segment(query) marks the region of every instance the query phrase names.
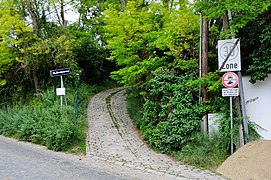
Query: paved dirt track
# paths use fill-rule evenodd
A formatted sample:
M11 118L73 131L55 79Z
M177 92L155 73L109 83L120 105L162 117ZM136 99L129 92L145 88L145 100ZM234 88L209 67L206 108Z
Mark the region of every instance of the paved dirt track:
M122 166L128 167L132 170L139 170L143 172L147 172L159 175L160 179L223 179L223 178L209 171L204 171L176 162L168 156L163 154L158 153L149 148L142 140L139 136L127 112L126 107L125 88L115 88L99 93L91 98L88 108L88 121L89 129L87 141L87 157L99 159ZM147 175L145 179L148 179Z

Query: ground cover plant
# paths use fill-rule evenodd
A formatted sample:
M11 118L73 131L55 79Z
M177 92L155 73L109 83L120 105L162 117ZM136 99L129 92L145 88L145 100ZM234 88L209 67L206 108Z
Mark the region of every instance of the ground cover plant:
M5 105L0 111L0 134L7 136L34 143L44 145L50 149L58 151L68 151L72 153L76 153L85 154L85 149L87 125L87 112L88 98L92 95L106 88L116 86L110 83L97 85L89 85L83 84L75 88L66 88L67 94L66 99L67 107L63 97L63 105L60 109L60 97L55 96L55 89L51 88L41 93L41 100L34 99L28 103L17 103ZM78 104L76 104L76 93L78 98L77 100Z

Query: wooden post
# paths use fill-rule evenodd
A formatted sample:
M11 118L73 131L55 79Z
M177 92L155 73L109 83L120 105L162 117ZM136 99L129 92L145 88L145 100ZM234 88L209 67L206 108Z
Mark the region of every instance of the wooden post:
M203 18L202 23L202 52L202 56L201 73L202 77L206 77L208 74L208 20L205 18ZM203 131L206 133L208 133L208 112L207 112L203 119ZM206 103L207 98L208 100L208 95L207 88L208 87L204 86L202 88L202 97L203 103Z

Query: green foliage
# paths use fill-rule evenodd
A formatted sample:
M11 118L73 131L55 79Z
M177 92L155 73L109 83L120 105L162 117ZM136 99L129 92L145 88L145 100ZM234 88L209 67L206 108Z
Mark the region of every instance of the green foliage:
M71 144L75 129L71 120L66 112L60 109L58 104L53 105L55 106L49 108L39 107L33 107L29 106L21 107L9 108L5 110L1 110L1 121L2 125L0 129L0 134L7 136L11 136L22 140L40 144L45 145L50 149L57 150L64 150L68 148Z
M215 169L222 163L225 161L228 156L228 148L226 143L225 145L225 139L221 136L222 137L215 136L211 138L201 133L196 133L198 134L193 135L190 140L189 142L181 151L173 153L173 155L176 159L199 168L208 169L214 170Z
M144 128L141 123L141 122L143 115L143 108L144 102L143 97L139 95L139 92L134 89L131 88L127 90L127 108L128 114L129 114L131 118L139 129L140 129ZM141 128L140 126L141 124Z
M74 40L65 35L63 35L58 37L54 37L44 40L38 38L33 41L32 43L24 42L29 44L25 45L25 44L20 48L20 52L16 58L16 59L28 74L31 74L36 68L40 78L45 77L48 82L50 77L48 75L49 70L58 68L67 67L71 68L71 74L68 78L73 77L76 82L80 76L80 72L74 59L72 50L73 46Z
M224 138L224 143L228 145L228 148L230 144L231 134L232 132L234 145L236 147L238 147L238 143L237 145L239 134L238 136L239 131L239 127L241 122L242 122L243 118L233 118L233 128L231 131L230 125L229 112L226 117L226 115L225 115L218 121L219 125L219 136L220 136ZM250 136L246 138L250 141L251 141L260 139L261 137L257 131L262 128L253 122L248 120L249 135Z
M18 52L17 47L21 46L22 43L26 41L30 38L32 33L32 29L26 25L26 22L20 19L20 15L18 11L14 6L14 4L10 1L0 1L0 8L1 9L0 16L0 35L1 33L0 40L0 91L1 95L6 92L15 92L20 90L20 86L15 87L11 85L14 81L14 78L18 77L18 70L20 67L17 62L15 58ZM16 83L21 82L17 79L16 79Z
M22 104L10 105L5 108L3 106L0 112L0 134L17 138L22 140L44 145L51 149L58 151L64 151L74 146L79 146L79 143L84 142L86 137L85 133L86 123L86 108L88 101L88 94L95 92L96 88L94 87L89 87L81 86L79 89L79 106L77 128L74 127L73 115L74 95L73 93L69 93L70 89L67 89L67 97L68 107L64 106L61 110L59 103L59 98L55 96L55 89L48 90L43 92L41 101L33 100L28 104ZM85 152L85 146L81 147L80 148L79 152Z
M270 32L271 28L270 24L271 16L270 14L271 10L269 10L258 16L255 21L252 21L240 31L240 36L242 40L241 42L242 52L242 57L243 61L242 63L242 67L245 71L245 73L251 75L251 82L254 83L258 80L264 80L267 76L267 74L271 72L271 52L270 47L271 43L271 34Z
M221 116L221 118L215 123L219 123L219 128L217 133L209 136L201 133L197 133L192 136L189 140L187 144L183 147L181 151L172 153L176 159L194 166L197 167L207 169L214 170L222 163L223 163L230 154L231 133L233 133L233 141L235 149L238 145L238 140L239 126L242 119L234 118L234 126L233 130L230 130L230 121L228 116ZM258 140L260 137L256 130L261 128L254 123L249 121L249 132L250 134L249 141Z
M111 62L106 59L109 55L109 50L107 49L103 46L99 45L98 41L93 38L91 34L78 31L78 30L71 29L70 32L71 36L73 36L75 40L73 50L76 62L82 71L81 79L85 82L91 83L103 80L108 77L109 77L110 73L111 72L116 69L115 64Z
M121 69L112 73L112 78L125 85L132 85L137 87L144 88L145 84L152 77L148 77L151 72L162 66L172 67L182 61L187 60L188 65L194 56L194 33L198 31L197 18L185 5L181 11L174 9L169 10L159 3L151 3L147 6L142 6L142 2L132 1L127 3L125 10L121 12L113 8L112 7L105 11L105 30L108 41L108 46L113 50L109 60L115 61L121 68Z
M220 19L223 15L227 14L228 9L232 12L232 20L228 26L232 28L227 28L227 29L226 33L221 30L221 38L235 36L239 29L244 27L246 24L254 19L261 13L265 11L271 6L271 2L268 0L256 0L252 1L248 0L237 1L233 0L218 0L200 1L198 0L196 3L196 8L197 10L202 12L206 18L207 17L210 20L216 20Z
M199 106L194 98L193 91L190 90L186 84L187 81L194 78L192 74L179 75L173 70L161 68L153 73L153 79L150 80L147 96L148 98L144 105L143 117L139 126L143 132L143 135L154 147L163 152L167 152L179 150L187 143L189 138L192 134L200 129L200 124L203 113L203 109Z
M52 82L52 78L49 77L49 70L58 68L67 67L71 68L71 75L67 78L71 81L77 81L80 76L80 72L75 61L74 60L72 52L73 44L74 40L63 34L63 28L58 28L54 25L54 30L58 30L55 37L51 35L37 36L33 31L32 27L26 25L29 23L24 20L24 10L20 9L22 5L16 4L16 2L7 0L7 1L0 1L0 8L4 10L0 14L0 35L1 33L0 42L0 90L1 96L8 97L12 96L15 99L26 94L26 92L33 91L35 82L36 93L40 89L39 84L43 84L41 88L47 87ZM39 22L40 28L43 27L41 22Z

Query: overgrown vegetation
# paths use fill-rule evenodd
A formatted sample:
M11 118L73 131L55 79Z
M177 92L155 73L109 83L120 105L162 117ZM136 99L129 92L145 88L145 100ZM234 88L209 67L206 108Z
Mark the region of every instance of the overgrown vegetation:
M110 81L108 81L99 85L89 85L83 84L76 88L67 88L67 94L66 98L67 106L65 105L64 96L63 99L63 105L60 109L60 97L56 96L55 89L49 89L41 93L41 101L33 99L28 103L22 103L8 104L2 107L0 111L0 134L11 137L30 142L44 145L50 149L58 151L68 151L74 153L80 153L85 154L87 123L87 113L88 97L106 88L110 88L116 86ZM76 92L78 93L78 105L75 104ZM75 119L75 108L77 108L77 115Z
M147 124L144 120L144 102L143 98L139 96L136 90L130 89L128 90L127 105L128 113L133 120L137 127L141 130L143 137L151 143L155 149L164 152L166 152L174 157L175 159L194 166L199 168L206 169L215 170L221 163L225 161L230 154L230 148L231 132L233 133L234 145L237 145L239 129L240 119L236 118L234 120L234 129L231 131L230 129L229 114L223 116L216 122L219 126L216 133L211 133L210 136L202 133L199 129L194 130L192 134L188 135L179 134L174 131L170 130L163 134L158 134L160 126L156 127L152 124ZM148 139L145 134L148 132L152 132L151 136L156 133L166 140L156 140L161 143L166 142L167 146L158 146ZM258 135L257 130L261 128L252 122L249 122L250 141L255 140L260 138L259 133ZM172 148L170 141L165 141L170 138L170 140L175 140L179 137L180 138L185 138L185 141L181 142L174 141L174 145L178 148ZM187 131L187 126L182 126ZM226 108L227 105L220 104ZM175 123L173 127L178 128ZM181 118L177 120L178 123L181 119ZM176 139L171 138L173 135ZM181 102L180 104L186 105ZM199 128L199 125L195 126ZM151 114L154 115L155 113Z
M182 147L176 150L176 148L166 149L168 153L172 155L175 159L194 166L197 167L207 169L214 169L216 166L221 164L228 156L228 149L229 141L228 143L229 138L221 136L213 136L211 139L205 135L203 135L198 129L194 133L187 138L182 144L175 141L175 146L178 145ZM158 129L152 125L144 125L143 110L144 102L142 98L138 97L135 92L130 90L128 92L127 105L128 111L131 117L134 121L138 128L142 131L143 135L148 131L156 131L152 129ZM170 138L171 135L164 134L163 138ZM187 137L186 135L180 136L179 134L180 138ZM168 133L173 132L175 135L175 131L168 131ZM155 149L163 150L162 147Z
M172 154L176 159L199 168L214 170L225 161L229 154L228 151L228 139L223 137L220 135L214 136L211 138L208 136L201 133L197 133L192 137L187 145L182 148L182 150L178 152L173 152Z
M201 109L198 103L194 98L190 87L186 83L186 82L195 78L195 76L191 73L179 75L173 70L165 69L161 68L153 73L153 78L150 80L147 95L147 99L144 104L143 116L141 121L140 128L143 132L143 136L155 147L162 152L167 152L181 149L185 145L192 134L200 130L200 124L203 113L203 109Z

